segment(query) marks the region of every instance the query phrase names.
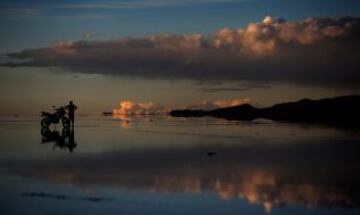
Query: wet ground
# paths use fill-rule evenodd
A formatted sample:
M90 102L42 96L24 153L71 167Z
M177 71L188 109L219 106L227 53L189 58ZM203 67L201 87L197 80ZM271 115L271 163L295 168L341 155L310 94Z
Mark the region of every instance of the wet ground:
M162 117L128 118L115 119L103 117L81 117L73 129L63 130L60 125L52 126L47 131L40 128L38 117L23 117L3 117L0 121L0 208L1 214L94 214L104 213L109 214L314 214L360 214L360 132L356 130L295 124L277 123L261 120L250 122L240 122L221 120L211 118L187 119Z

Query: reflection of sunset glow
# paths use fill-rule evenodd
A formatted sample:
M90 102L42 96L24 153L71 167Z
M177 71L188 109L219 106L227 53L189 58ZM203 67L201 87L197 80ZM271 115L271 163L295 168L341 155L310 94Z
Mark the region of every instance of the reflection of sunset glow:
M120 123L122 124L120 124L122 128L126 128L130 126L130 122L131 122L128 115L124 114L113 114L112 117L113 119L120 120Z
M267 190L266 188L272 187L276 187L275 177L272 173L268 172L261 171L257 171L255 172L250 173L252 174L247 175L241 188L241 195L251 203L254 204L258 204L262 202L267 211L270 211L272 207L272 203L268 202L270 197L269 197L267 193L258 192L262 190Z
M105 183L131 189L142 189L162 193L171 193L178 192L199 194L207 190L215 192L221 199L226 200L233 198L240 198L245 200L251 204L263 206L265 211L269 213L274 208L282 206L289 206L297 204L301 204L309 208L335 206L346 207L355 204L351 197L344 189L336 187L306 183L285 183L272 172L263 170L247 170L238 175L227 176L212 176L199 174L199 172L192 172L192 174L185 174L182 170L180 174L168 175L156 175L144 173L144 175L138 175L129 177L128 173L121 171L117 173L105 174L93 174L93 169L90 173L83 169L79 168L64 169L54 168L46 168L41 171L30 171L39 178L47 178L65 184L72 184ZM66 172L66 174L59 174L59 172ZM27 176L30 173L26 171Z
M345 195L339 190L320 185L308 184L283 185L279 183L273 173L264 171L251 171L242 176L225 180L221 178L212 179L210 181L193 176L183 176L185 177L174 176L156 177L152 185L150 190L163 193L178 192L193 193L198 194L208 189L216 192L221 199L227 200L231 198L241 198L247 200L249 203L257 205L258 204L262 205L267 213L271 212L272 208L282 205L292 205L300 203L309 208L312 208L316 206L325 206L335 204L346 205L351 203L348 196Z

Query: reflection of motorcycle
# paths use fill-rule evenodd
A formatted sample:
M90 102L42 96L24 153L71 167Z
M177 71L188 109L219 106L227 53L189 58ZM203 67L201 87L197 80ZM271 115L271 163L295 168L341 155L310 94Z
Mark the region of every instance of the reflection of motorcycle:
M63 128L61 133L61 135L59 131L55 130L51 130L47 127L43 127L41 131L42 137L42 141L40 141L44 144L53 142L54 144L54 148L58 147L62 149L67 149L71 152L76 148L77 144L76 144L74 135L74 131L68 128Z
M54 108L55 112L53 113L45 112L41 112L42 119L41 122L41 126L43 127L47 127L52 123L56 124L60 122L60 119L64 127L69 127L70 125L70 121L68 117L67 118L65 108L66 107L62 106L58 108Z

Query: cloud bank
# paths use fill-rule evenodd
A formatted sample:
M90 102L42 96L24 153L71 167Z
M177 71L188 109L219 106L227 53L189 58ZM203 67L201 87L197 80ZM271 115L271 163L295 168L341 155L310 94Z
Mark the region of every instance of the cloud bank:
M346 17L324 18L310 18L304 21L292 22L268 16L261 23L251 23L244 28L237 29L223 28L210 35L194 34L173 35L169 34L162 34L141 38L135 38L127 37L109 41L64 41L44 48L25 50L19 52L6 54L13 60L1 63L2 66L15 67L27 66L44 67L59 67L69 71L148 78L206 80L228 80L256 82L261 81L281 81L306 84L348 87L360 86L360 18Z
M238 99L221 100L213 101L209 101L205 100L200 102L196 104L186 105L188 106L183 107L183 109L190 109L197 110L195 109L208 110L212 110L220 108L224 108L229 107L236 106L252 102L250 98L240 98Z
M164 106L153 102L135 102L128 100L124 100L119 103L119 106L112 110L112 114L115 116L138 116L159 115L165 115L169 113L173 108ZM240 105L248 103L252 100L248 98L244 98L242 99L231 99L227 100L207 101L205 100L195 104L186 105L180 108L189 109L196 109L211 110L215 109L228 107ZM120 118L122 117L117 117Z
M161 115L166 113L170 111L170 109L168 109L160 105L153 102L144 102L136 103L128 100L124 100L119 103L119 107L113 109L113 112L112 110L113 115L125 115L129 116L133 115L137 116L138 115Z

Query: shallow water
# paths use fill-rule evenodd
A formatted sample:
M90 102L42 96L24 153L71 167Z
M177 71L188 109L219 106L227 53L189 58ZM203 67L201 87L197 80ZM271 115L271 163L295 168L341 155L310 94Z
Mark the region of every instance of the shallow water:
M79 119L71 135L74 139L61 139L63 132L60 125L52 126L50 132L59 131L57 138L42 136L38 117L21 118L3 117L0 122L0 214L77 214L81 213L90 214L104 213L111 214L269 214L360 214L360 170L359 166L360 138L359 131L326 127L280 123L259 120L254 122L234 122L209 118L188 119L160 117L144 118L114 119L102 117L83 117Z

